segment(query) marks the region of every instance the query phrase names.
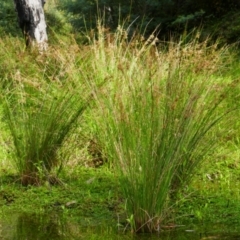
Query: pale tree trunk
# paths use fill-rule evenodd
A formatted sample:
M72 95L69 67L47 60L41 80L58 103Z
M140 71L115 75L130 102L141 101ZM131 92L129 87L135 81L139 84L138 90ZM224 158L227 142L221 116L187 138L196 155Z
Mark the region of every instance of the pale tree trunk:
M36 43L39 48L40 51L45 51L47 48L47 41L48 39L46 29L46 25L44 12L43 8L45 1L46 0L14 0L15 4L16 10L18 14L19 25L22 30L23 33L26 41L26 45L27 47L32 46Z

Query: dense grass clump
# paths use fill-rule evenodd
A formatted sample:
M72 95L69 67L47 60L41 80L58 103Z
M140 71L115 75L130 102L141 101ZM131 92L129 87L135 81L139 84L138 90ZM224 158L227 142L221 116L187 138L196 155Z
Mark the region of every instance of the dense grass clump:
M25 51L19 49L20 43L16 41L15 47L5 44L5 48L1 50L4 57L0 63L6 64L5 71L1 72L2 103L3 115L2 119L6 126L11 137L10 144L11 154L14 164L20 176L22 184L26 185L31 184L38 185L50 180L49 177L53 170L60 169L67 159L60 157L59 152L75 127L79 128L83 114L88 105L90 98L89 91L84 83L83 78L75 66L77 58L73 58L70 54L71 50L63 47L63 51L58 51L54 49L49 49L49 52L44 55L38 56L38 53ZM7 64L8 56L14 56L14 51L16 51L15 57ZM21 62L18 56L21 55ZM13 38L9 39L13 42Z
M164 221L170 217L172 204L177 194L191 179L196 169L201 163L204 158L216 145L216 125L227 116L232 118L231 112L235 109L225 107L225 101L228 97L229 90L234 84L231 79L221 77L220 73L225 65L223 63L227 53L227 48L217 49L217 44L209 46L207 41L199 43L197 37L190 42L185 44L171 42L157 45L157 39L152 36L141 42L137 39L127 42L123 39L124 32L119 28L115 35L105 35L104 30L100 28L98 41L93 43L92 50L95 57L92 63L92 81L105 81L106 84L102 92L96 94L98 110L96 115L99 126L98 130L99 138L103 145L108 159L119 176L126 201L126 208L131 226L135 232L148 232L159 231Z
M33 82L29 83L20 80L20 82L14 82L12 87L8 89L4 99L5 120L9 128L13 140L14 152L14 162L21 176L21 181L24 185L33 184L41 184L44 177L46 182L48 176L55 167L60 167L63 160L57 155L59 148L61 148L64 142L81 115L82 115L87 106L87 99L80 95L82 93L76 89L70 89L66 86L67 89L60 89L65 86L58 87L48 84L48 90L39 86L37 82L34 87Z

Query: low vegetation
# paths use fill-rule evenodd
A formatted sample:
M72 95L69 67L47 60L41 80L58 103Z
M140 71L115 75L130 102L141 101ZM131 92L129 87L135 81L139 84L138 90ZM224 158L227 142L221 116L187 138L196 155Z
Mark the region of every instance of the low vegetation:
M198 34L189 42L185 43L177 42L155 44L157 40L151 36L139 45L135 45L135 39L128 45L120 39L121 35L117 32L113 37L115 41L104 43L105 34L100 33L101 38L92 46L95 54L96 62L92 71L92 79L100 81L108 80L101 92L96 91L98 128L98 134L107 158L112 164L113 169L119 174L131 226L135 232L149 232L158 231L165 220L169 218L173 202L177 195L191 180L204 158L218 146L217 136L219 124L226 119L234 121L237 110L236 105L228 105L229 93L235 91L238 81L221 75L227 63L228 48L217 49L217 44L210 46L207 41L198 42Z
M100 20L97 33L87 33L84 37L84 41L88 40L87 44L77 44L73 36L63 41L55 35L48 52L41 55L23 49L24 43L14 37L6 36L1 39L0 59L1 99L1 145L0 156L1 186L0 197L2 210L7 203L23 210L27 205L25 196L35 197L34 190L45 204L35 204L39 209L58 206L62 209L69 208L78 209L78 214L83 214L82 208L88 209L87 203L91 202L92 214L97 218L102 214L107 217L115 218L116 224L126 230L128 225L133 232L151 232L160 231L165 227L185 220L177 220L186 215L193 215L196 220L204 220L214 208L210 202L210 195L215 194L216 206L224 202L223 194L230 198L233 181L236 182L239 162L239 99L240 95L239 70L239 63L234 53L234 46L221 46L216 42L201 39L199 30L167 42L162 42L153 34L146 38L139 34L135 34L130 37L122 25L113 33L104 27ZM238 189L234 188L236 192L228 203L237 206L236 201L240 199ZM96 156L103 166L92 170L96 162ZM98 212L99 204L111 210L103 213L103 208ZM56 197L40 196L46 191ZM71 196L63 196L61 191L67 191ZM205 205L203 209L199 207L203 201ZM92 176L83 175L87 172L91 172ZM102 179L108 180L101 185ZM5 177L11 173L11 179ZM233 175L229 169L233 169Z

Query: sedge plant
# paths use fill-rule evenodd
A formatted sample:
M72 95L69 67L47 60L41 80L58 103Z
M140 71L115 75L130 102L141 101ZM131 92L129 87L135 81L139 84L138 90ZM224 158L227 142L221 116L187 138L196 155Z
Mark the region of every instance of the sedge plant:
M81 122L82 116L88 104L88 96L84 93L75 85L67 84L47 83L38 79L38 81L30 81L19 75L18 79L12 79L11 84L5 85L3 100L4 116L4 120L8 128L13 144L13 158L15 166L20 176L23 185L37 185L41 184L45 181L49 180L48 177L53 170L60 167L63 161L59 156L58 152L66 140L73 129Z
M132 219L131 226L135 232L150 232L159 231L171 212L172 201L176 195L191 179L196 169L202 162L207 153L215 147L217 142L214 136L215 126L226 116L231 114L231 108L224 108L224 102L227 97L231 80L222 78L218 71L222 65L222 60L228 49L217 49L215 44L210 46L207 41L199 42L197 37L185 44L170 42L156 45L157 39L152 35L146 40L133 39L129 42L125 41L124 30L120 28L109 38L101 27L99 27L99 38L91 44L93 57L91 74L92 82L107 81L102 91L96 93L97 109L94 114L98 127L98 134L106 155L113 168L118 175L126 202L126 209L128 216Z

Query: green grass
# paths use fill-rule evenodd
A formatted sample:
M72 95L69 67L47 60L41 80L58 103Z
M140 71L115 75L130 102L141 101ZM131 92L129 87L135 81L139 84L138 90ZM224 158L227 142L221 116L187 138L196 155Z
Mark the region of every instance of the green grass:
M238 118L239 99L238 62L233 63L234 56L228 47L218 48L217 44L210 45L208 41L198 43L198 35L185 45L180 42L159 43L153 35L144 40L137 36L128 43L125 32L120 26L114 34L100 26L97 39L89 37L89 46L77 45L73 37L64 42L55 40L47 53L40 55L26 51L22 47L24 42L7 36L1 40L0 58L1 101L1 172L1 211L42 211L46 209L61 210L73 217L81 216L88 222L100 222L107 218L136 232L154 232L171 223L192 222L189 216L193 216L195 224L210 218L216 222L230 198L229 212L235 221L238 207L239 193L234 183L238 180L238 167L234 168L232 176L229 166L239 166L239 129ZM102 155L107 162L106 166L97 170L92 170L88 167L81 168L90 158L87 152L90 139L94 139L98 145ZM60 168L64 171L59 176L59 186L53 186L47 182L50 172ZM19 184L19 179L25 184L43 185L37 188L32 186L24 187ZM90 94L94 99L85 112ZM72 201L76 202L69 209L66 204ZM7 179L8 172L14 172L14 176ZM121 214L121 220L116 218Z
M46 55L39 55L35 52L22 51L19 47L21 43L17 39L15 45L13 43L13 38L7 38L8 44L5 41L1 52L3 57L1 62L4 67L6 65L5 71L0 74L2 93L1 99L2 113L2 125L4 129L8 128L5 140L7 139L11 155L15 168L21 177L23 185L34 184L38 185L47 180L52 171L58 169L68 161L67 156L61 156L60 151L70 136L70 132L75 128L80 128L82 116L90 101L90 90L85 83L84 77L76 65L79 58L72 59L69 54L71 50L65 48L63 52L55 50L53 46ZM10 56L11 61L8 65L6 61ZM77 48L77 45L72 46Z
M113 168L120 176L121 184L126 201L126 209L132 229L136 232L151 232L158 231L167 219L171 218L172 205L177 195L192 179L196 170L203 161L206 156L218 146L217 135L220 122L225 119L236 122L236 106L228 104L231 93L239 83L230 77L222 77L221 72L225 71L225 62L228 50L224 48L218 50L216 45L209 46L207 42L199 43L196 38L184 45L177 44L173 42L156 45L156 40L152 35L144 42L139 44L135 39L128 46L118 33L109 37L100 27L100 37L93 45L93 52L96 58L92 72L92 81L107 81L104 89L100 92L96 92L97 106L102 111L97 111L96 116L98 123L99 138L103 146L107 158L112 164ZM240 97L236 96L235 100Z
M88 102L87 96L80 92L80 88L75 87L75 90L69 86L63 85L59 87L49 83L46 88L27 83L18 79L19 83L14 80L5 89L5 96L3 100L4 113L5 121L8 127L13 141L14 151L13 159L16 167L22 178L21 182L25 185L32 184L41 185L42 178L47 176L56 167L60 167L63 160L59 159L58 151L61 147L76 123L80 124L79 120L87 106ZM63 91L61 88L65 88Z
M240 197L239 192L239 183L238 185L239 177L239 150L234 150L231 145L227 147L229 148L219 147L217 153L207 159L208 163L203 166L197 173L193 179L193 182L185 190L179 198L179 200L175 209L179 218L174 220L183 224L192 225L195 229L200 227L201 225L206 226L211 226L216 233L222 229L228 229L232 232L239 232L239 220L238 216L239 210L239 201ZM230 148L233 151L229 152Z
M47 184L39 187L30 186L21 186L17 180L17 175L5 175L0 177L1 187L0 191L1 207L1 211L8 213L9 212L20 212L35 213L39 214L51 210L62 211L66 213L66 215L73 215L75 219L79 216L91 219L93 223L96 219L96 222L102 220L111 220L116 217L114 211L119 207L120 211L121 202L118 197L117 190L120 187L116 180L112 177L112 173L106 170L89 169L85 169L82 167L75 167L74 174L71 169L67 172L61 174L61 176L64 180L63 185L59 186L60 185L52 186ZM74 202L72 205L67 203ZM73 211L77 211L76 215Z

